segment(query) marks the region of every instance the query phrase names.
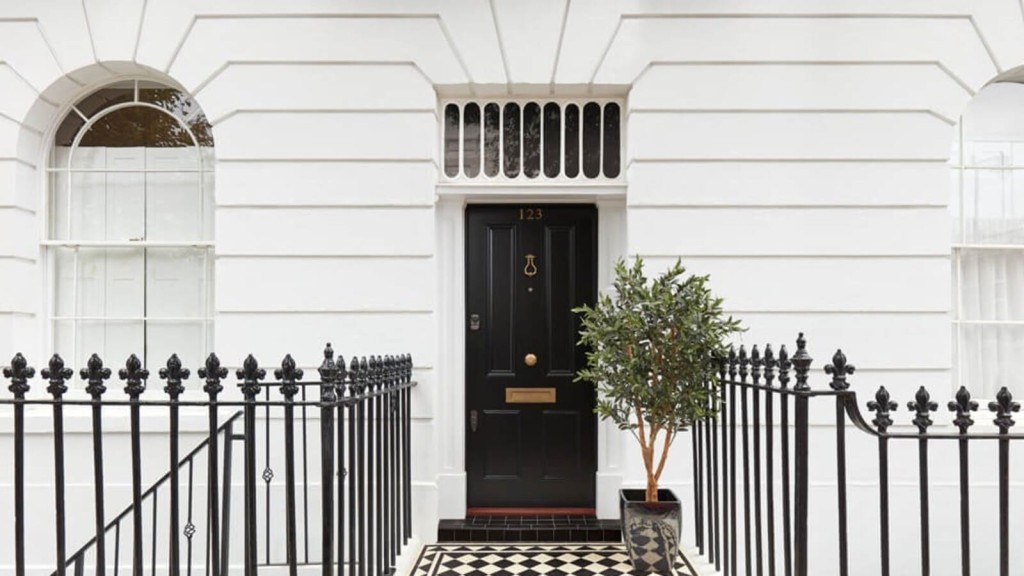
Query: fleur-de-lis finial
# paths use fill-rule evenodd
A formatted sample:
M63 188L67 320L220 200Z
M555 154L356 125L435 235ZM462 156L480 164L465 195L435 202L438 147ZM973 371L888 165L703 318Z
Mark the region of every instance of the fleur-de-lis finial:
M328 342L324 350L324 359L318 369L321 381L321 402L333 403L338 399L335 390L335 380L337 377L337 366L334 360L334 352L330 342Z
M961 434L966 434L969 427L974 424L973 420L970 413L977 410L979 406L978 402L972 400L970 392L962 385L957 392L954 400L948 403L948 409L956 414L953 422L958 428Z
M413 369L414 366L412 356L411 354L405 354L405 372L404 374L405 378L405 382L408 383L412 381Z
M104 382L111 377L112 372L109 368L105 368L102 360L98 355L94 353L90 357L85 368L80 370L80 377L87 382L86 391L90 394L94 401L98 401L106 390Z
M717 350L714 355L714 362L717 364L719 379L720 383L725 380L728 368L728 358L724 350ZM402 358L400 355L399 360L400 367L401 366Z
M766 344L764 350L762 362L764 367L764 372L765 382L769 387L773 385L775 377L775 371L777 364L771 344Z
M179 395L184 392L183 381L190 377L190 370L182 367L182 364L177 354L172 354L168 359L165 367L159 369L158 374L159 378L165 380L166 384L163 390L169 395L172 401L177 400Z
M48 366L41 371L41 376L49 381L47 391L56 399L60 399L67 390L66 381L73 376L73 370L65 367L64 361L58 354L54 354L49 361Z
M216 396L224 389L220 381L228 376L228 369L221 367L221 362L215 353L211 353L207 358L203 367L199 369L198 376L206 381L203 390L210 395L211 400L215 400Z
M756 344L752 346L750 357L750 361L752 382L755 384L759 384L761 376L762 368L763 364L758 346Z
M349 396L354 397L361 393L361 383L364 377L361 373L361 368L358 356L353 356L350 361L349 371L348 369L349 382L348 386L349 390Z
M791 381L789 374L792 363L789 358L788 352L786 347L783 343L780 348L778 357L779 379L780 387L784 389L788 387L789 382Z
M242 367L236 370L236 376L241 382L239 386L246 400L251 401L255 399L256 395L260 392L261 388L259 381L264 379L266 375L266 371L258 366L256 358L250 353L243 362Z
M996 417L993 422L1000 428L1000 433L1005 434L1015 423L1012 417L1012 413L1020 411L1020 404L1014 401L1011 392L1004 385L996 395L996 400L988 404L989 410L996 413Z
M292 400L299 388L295 381L302 379L303 375L302 369L296 367L296 363L290 354L286 354L281 363L281 367L275 370L274 374L276 379L282 381L281 392L287 400Z
M847 381L847 375L852 375L855 371L855 367L847 363L847 358L841 349L837 349L832 359L832 363L825 366L824 369L825 373L832 376L830 387L834 390L839 391L846 390L850 387Z
M16 399L24 399L30 387L27 381L35 376L35 369L28 365L27 361L23 355L19 352L13 357L9 366L4 368L2 372L4 377L12 381L8 388L14 394Z
M867 407L876 413L876 417L872 421L881 433L885 433L888 428L894 423L889 414L898 408L898 404L890 399L890 394L884 386L881 386L875 394L875 399L868 402Z
M930 417L930 412L936 411L938 407L937 403L930 400L930 394L924 386L921 386L915 395L915 400L908 402L908 409L915 412L915 416L913 420L913 424L918 427L919 433L925 433L933 423Z
M119 370L119 375L120 379L126 381L125 393L128 394L131 400L138 400L139 396L144 392L145 388L144 380L148 379L149 373L148 369L143 368L140 360L135 354L131 354L127 360L125 367Z
M813 360L806 350L806 341L804 338L804 333L799 332L797 342L797 351L792 358L792 362L796 378L794 389L805 391L810 389L808 382L808 377L811 364Z

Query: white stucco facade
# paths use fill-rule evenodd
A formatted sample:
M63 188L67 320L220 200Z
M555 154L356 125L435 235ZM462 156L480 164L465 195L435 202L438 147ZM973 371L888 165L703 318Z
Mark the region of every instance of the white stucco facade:
M410 351L416 363L413 408L415 530L423 542L432 540L438 520L465 514L463 208L467 202L585 202L599 206L599 285L606 286L613 259L637 253L657 267L681 257L690 271L711 274L713 287L748 328L742 343L791 343L799 330L808 334L818 386L826 385L819 369L838 346L847 353L866 394L884 384L901 403L898 425L910 422L904 404L922 384L943 400L951 395L949 156L959 115L975 93L992 80L1024 64L1024 7L1015 0L760 0L698 1L512 0L354 1L50 0L0 3L0 278L0 359L21 351L40 366L51 348L44 249L48 156L58 122L79 97L121 78L147 78L179 86L205 110L216 140L214 350L233 367L248 353L270 360L290 351L306 368L315 368L324 341L339 351ZM624 153L622 182L445 182L441 175L441 102L447 98L622 97ZM616 489L644 478L632 440L601 423L598 465L598 515L617 517ZM812 497L828 504L812 514L832 515L833 462L812 462ZM934 565L958 566L956 530L933 530ZM665 484L687 494L690 486L688 446L679 446ZM895 471L893 499L912 518L915 469ZM873 479L865 476L851 485L851 500L874 498ZM835 556L829 533L812 534L812 555ZM851 461L875 456L872 439L851 440ZM980 498L991 497L995 469L975 473ZM858 566L873 566L874 549L854 550ZM916 544L912 526L894 536ZM955 470L949 468L946 488L955 495ZM826 452L832 435L812 436Z

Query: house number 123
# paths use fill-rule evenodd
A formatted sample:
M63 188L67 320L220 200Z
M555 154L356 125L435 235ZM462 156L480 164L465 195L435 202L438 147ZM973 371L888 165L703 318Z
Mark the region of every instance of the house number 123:
M519 212L519 220L541 220L543 217L543 213L541 208L521 208Z

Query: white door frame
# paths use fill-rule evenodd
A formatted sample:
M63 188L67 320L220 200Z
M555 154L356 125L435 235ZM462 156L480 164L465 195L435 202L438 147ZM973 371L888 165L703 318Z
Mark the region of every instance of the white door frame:
M595 204L598 210L598 286L601 291L611 284L614 262L627 254L626 186L619 184L591 186L490 186L438 185L435 215L437 289L437 395L436 432L438 436L439 457L437 478L439 518L456 519L465 517L467 493L465 462L465 234L465 206L471 203L568 203ZM620 432L610 422L600 421L598 427L598 468L596 476L596 504L598 518L618 518L617 493L622 483Z

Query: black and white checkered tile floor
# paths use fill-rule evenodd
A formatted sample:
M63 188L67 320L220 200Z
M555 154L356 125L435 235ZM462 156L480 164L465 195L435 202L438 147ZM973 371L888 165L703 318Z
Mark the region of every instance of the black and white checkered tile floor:
M496 544L444 544L428 545L424 547L411 576L611 576L634 575L625 546L618 543L584 544L546 544L526 543ZM693 576L693 572L681 556L671 576Z

